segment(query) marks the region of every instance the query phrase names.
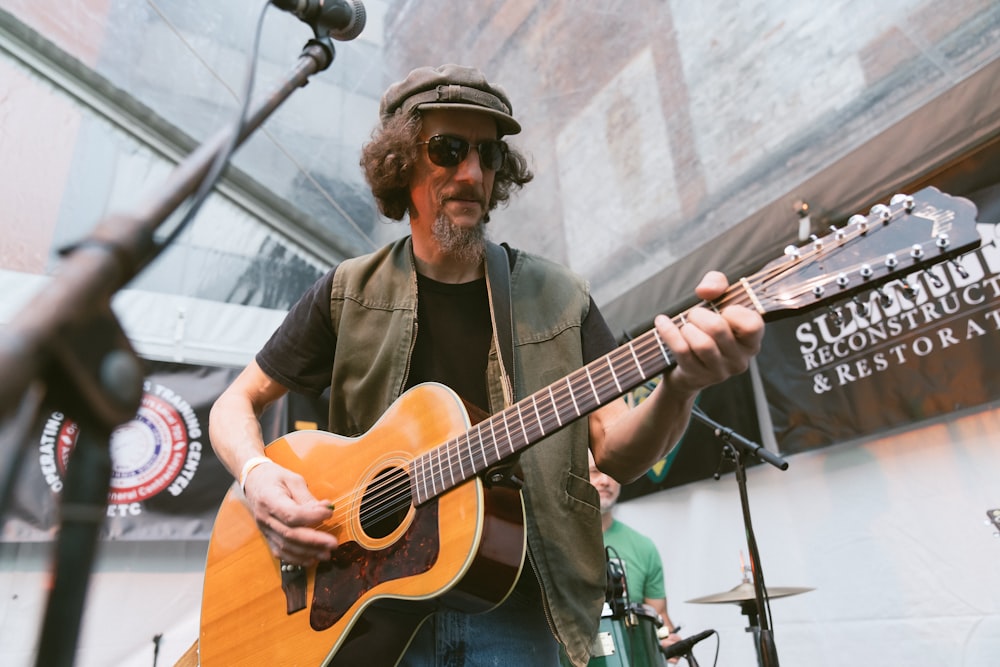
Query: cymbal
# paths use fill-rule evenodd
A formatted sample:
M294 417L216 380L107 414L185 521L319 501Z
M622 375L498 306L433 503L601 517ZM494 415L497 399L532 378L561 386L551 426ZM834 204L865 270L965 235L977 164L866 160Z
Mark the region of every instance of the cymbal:
M739 603L757 600L753 584L746 581L728 591L687 600L688 603L702 603L706 604L719 603ZM807 587L772 587L767 589L768 598L776 598L796 595L816 589Z

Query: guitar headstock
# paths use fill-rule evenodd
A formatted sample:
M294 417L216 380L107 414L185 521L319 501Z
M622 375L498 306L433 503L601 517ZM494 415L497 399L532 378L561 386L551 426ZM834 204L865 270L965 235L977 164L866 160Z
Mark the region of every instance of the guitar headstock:
M772 261L744 283L752 291L754 301L766 319L773 320L813 308L831 300L843 298L874 288L893 280L902 279L914 272L953 258L979 246L980 236L976 228L976 208L970 201L941 193L937 188L928 187L912 195L895 195L889 203L874 206L868 214L852 216L843 228L833 228L829 234L799 247L789 246L783 258Z

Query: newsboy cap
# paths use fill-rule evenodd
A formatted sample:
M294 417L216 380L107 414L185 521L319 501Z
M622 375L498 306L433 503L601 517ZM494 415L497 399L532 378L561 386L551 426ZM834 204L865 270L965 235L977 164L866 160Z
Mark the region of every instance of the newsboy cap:
M488 81L483 73L477 68L451 64L438 67L422 67L412 70L405 79L390 86L382 97L380 108L380 117L383 124L396 113L408 113L415 109L450 109L463 108L487 113L496 120L500 134L505 135L518 134L522 127L513 117L511 104L503 88Z

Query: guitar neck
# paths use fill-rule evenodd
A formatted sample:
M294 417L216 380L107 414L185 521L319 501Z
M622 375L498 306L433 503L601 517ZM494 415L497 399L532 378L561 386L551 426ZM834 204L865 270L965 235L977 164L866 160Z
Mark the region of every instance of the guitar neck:
M956 256L981 244L975 225L975 206L968 200L947 196L931 186L913 195L894 195L889 205L875 205L867 216L854 215L845 226L800 248L790 246L783 257L773 260L757 273L734 284L717 300L699 305L717 309L730 305L748 306L769 320L869 291L885 283ZM654 329L487 419L463 434L415 458L410 467L411 495L417 505L427 501L473 477L676 365L669 351ZM685 322L689 310L673 319L679 326Z
M411 465L411 491L415 504L421 504L481 473L505 459L531 446L546 437L662 373L671 369L675 364L670 351L653 329L556 382L545 387L478 424L465 433L417 457ZM733 297L744 293L745 285L739 284L732 287L716 304L734 302ZM674 318L675 324L682 325L689 311Z

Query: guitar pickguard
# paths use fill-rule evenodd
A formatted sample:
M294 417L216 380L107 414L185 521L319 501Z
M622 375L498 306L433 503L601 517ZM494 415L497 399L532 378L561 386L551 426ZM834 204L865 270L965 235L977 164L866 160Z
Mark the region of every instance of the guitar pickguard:
M440 550L438 522L438 503L436 499L416 509L411 524L401 538L387 547L377 550L364 549L355 542L344 544L334 551L333 559L317 565L310 624L314 630L325 630L339 621L352 605L376 585L428 572L437 560Z

